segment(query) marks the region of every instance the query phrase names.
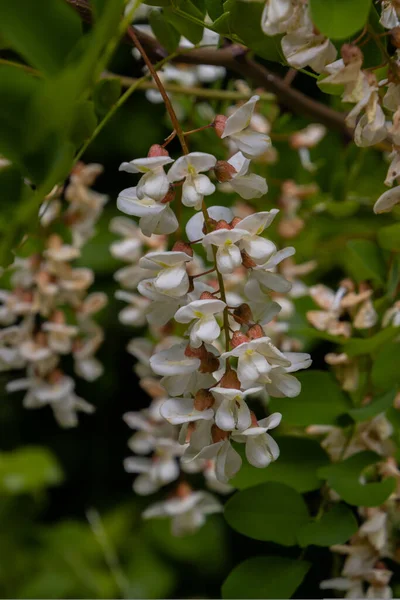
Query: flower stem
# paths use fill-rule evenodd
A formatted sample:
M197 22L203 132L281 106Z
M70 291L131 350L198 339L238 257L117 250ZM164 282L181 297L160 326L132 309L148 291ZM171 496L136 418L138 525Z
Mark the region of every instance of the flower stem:
M155 69L132 27L128 28L128 34L131 39L140 53L155 82L162 97L174 128L178 137L184 154L188 154L189 152L183 132L169 97Z

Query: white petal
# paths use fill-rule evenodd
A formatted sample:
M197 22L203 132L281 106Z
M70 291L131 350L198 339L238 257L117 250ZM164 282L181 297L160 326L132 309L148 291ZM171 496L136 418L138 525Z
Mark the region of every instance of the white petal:
M266 194L268 190L268 186L265 178L253 173L245 176L236 177L231 180L230 183L233 189L243 198L247 200L255 198L259 198Z
M235 111L227 120L225 126L224 131L221 138L224 138L233 134L240 132L249 126L253 112L254 112L255 105L259 99L259 96L255 95Z
M400 186L397 186L383 193L380 197L376 202L374 206L374 212L377 214L385 213L386 212L390 212L394 206L400 203Z
M186 226L186 233L189 240L190 241L198 240L204 237L203 227L204 225L204 215L200 212L194 215L188 222ZM228 208L223 206L213 206L208 208L207 212L210 217L211 218L217 221L221 220L225 220L229 222L233 219L233 215L232 211Z
M240 456L232 447L228 439L222 445L217 455L215 466L217 480L225 484L238 472L242 464L242 460Z
M221 429L225 431L233 431L236 427L236 421L235 416L236 412L235 407L235 401L225 397L215 414L215 422L217 426Z
M233 244L227 246L223 246L219 247L217 253L216 258L218 266L219 271L224 274L228 274L233 272L235 268L239 267L242 263L242 259L240 251L238 247Z
M161 405L160 412L163 417L169 422L174 425L177 425L202 419L208 420L213 418L214 412L212 408L201 411L194 409L194 402L192 398L172 398L167 400Z

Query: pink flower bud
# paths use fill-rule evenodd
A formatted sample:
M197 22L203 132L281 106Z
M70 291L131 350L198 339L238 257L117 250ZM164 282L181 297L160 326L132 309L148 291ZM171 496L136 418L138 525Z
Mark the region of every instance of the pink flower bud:
M231 339L231 343L234 348L244 343L246 343L250 341L249 337L248 337L244 334L241 332L235 331Z
M218 137L221 137L224 131L227 119L227 117L223 115L217 115L214 120L212 125L217 133Z
M237 172L235 168L227 161L220 160L215 164L214 170L216 177L219 182L226 182L231 180Z
M169 156L169 152L159 144L153 144L150 148L148 153L148 157L152 157Z

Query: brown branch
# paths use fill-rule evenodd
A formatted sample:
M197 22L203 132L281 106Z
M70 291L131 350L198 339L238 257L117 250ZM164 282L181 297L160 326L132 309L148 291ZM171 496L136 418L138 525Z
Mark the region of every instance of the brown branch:
M196 65L205 64L216 66L222 66L246 79L250 79L255 85L275 94L281 104L295 113L306 117L323 124L329 128L340 132L349 137L352 133L345 123L345 113L341 113L293 88L281 78L262 65L258 63L247 55L247 48L237 44L233 44L222 48L199 48L187 51L183 50L172 62ZM155 38L138 30L134 29L136 35L151 60L159 60L168 54ZM86 22L91 22L91 10L87 0L65 0L75 8ZM133 42L129 36L125 36L124 41Z

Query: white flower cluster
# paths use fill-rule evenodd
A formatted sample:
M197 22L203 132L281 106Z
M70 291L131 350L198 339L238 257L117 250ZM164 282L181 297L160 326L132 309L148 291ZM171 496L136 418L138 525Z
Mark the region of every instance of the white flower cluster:
M354 44L343 44L341 48L341 58L336 60L337 54L336 48L327 38L316 31L311 19L308 0L267 0L262 15L261 27L266 35L284 34L281 41L282 51L289 65L297 69L309 66L316 72L325 76L323 80L324 85L330 84L344 87L341 98L344 103L355 104L346 117L346 124L354 130L354 142L361 147L372 146L390 138L392 145L392 151L385 185L391 188L400 175L400 80L398 74L400 63L400 50L396 50L389 61L389 72L387 78L379 81L371 70L363 69L363 52ZM380 24L392 32L392 41L397 49L399 45L398 33L400 8L398 0L381 0ZM382 194L375 204L374 209L376 213L390 212L400 201L400 186L398 185ZM382 88L386 93L381 93Z
M12 266L9 289L0 289L0 323L3 327L0 332L0 371L12 371L25 368L25 378L10 381L7 385L8 392L26 390L23 405L27 408L38 408L48 405L52 408L55 418L62 427L71 427L77 424L77 411L92 412L94 407L75 394L75 380L62 370L63 357L72 356L75 374L88 381L93 381L102 374L102 366L94 356L103 340L103 333L92 317L106 304L106 296L101 293L87 293L94 279L93 273L89 268L73 268L73 261L80 256L80 247L94 234L94 226L107 199L89 188L102 170L102 166L95 164L85 165L77 164L64 191L56 188L40 209L41 230L43 234L36 253L26 258L16 257Z
M261 197L268 190L264 179L248 172L250 159L265 152L270 143L267 135L253 130L249 126L258 97L254 96L229 116L218 115L212 124L219 138L228 140L237 152L227 161L219 161L211 154L191 151L174 161L163 146L152 145L148 157L121 164L121 170L142 174L136 186L122 191L118 198L118 207L125 213L139 217L140 234L135 226L119 218L111 226L125 238L113 245L112 251L132 264L117 273L117 279L140 294L118 295L130 302L130 316L122 315L123 320L142 324L145 315L154 342L146 339L133 339L128 348L139 362L136 368L143 387L154 399L146 412L126 414L126 421L137 431L129 445L136 454L153 455L127 459L125 466L129 472L140 473L133 486L138 493L148 494L177 479L179 472L177 457L186 472L203 471L210 488L229 492L229 481L240 469L243 459L231 443L244 444L246 458L254 467L263 468L279 457L279 447L268 432L279 425L281 415L276 413L259 420L249 406L249 399L262 393L278 397L295 397L300 391L300 384L292 373L311 364L309 354L281 351L272 342L265 329L282 307L271 298L271 293L287 294L292 284L276 270L281 262L294 253L293 247L280 250L262 235L278 213L276 208L239 218L226 206L206 206L204 199L215 191L217 182L229 182L237 193L247 199ZM172 500L149 508L145 516L172 515L176 533L191 530L202 522L205 514L221 509L219 503L204 492L194 492L186 485L180 486ZM197 211L186 224L186 241L182 240L181 226L177 219L180 203ZM164 236L175 232L175 242L171 247ZM151 250L136 262L143 246Z

